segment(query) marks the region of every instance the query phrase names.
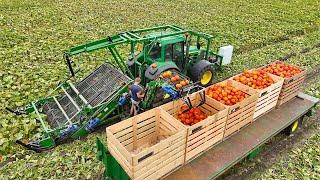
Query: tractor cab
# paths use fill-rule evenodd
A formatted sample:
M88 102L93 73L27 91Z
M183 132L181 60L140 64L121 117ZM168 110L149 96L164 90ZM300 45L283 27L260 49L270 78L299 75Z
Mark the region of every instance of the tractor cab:
M193 76L192 80L195 82L200 81L202 76L204 76L205 80L202 80L201 85L207 85L212 81L213 77L213 63L208 61L208 56L209 50L205 48L201 48L199 42L197 41L196 45L191 46L191 39L189 33L169 36L164 36L167 34L164 32L158 32L156 33L152 33L145 36L147 38L151 40L147 43L144 43L143 49L137 57L135 65L143 64L146 66L140 66L140 70L142 70L144 74L144 82L146 83L155 79L162 73L168 70L177 72L186 76L192 77ZM203 60L200 66L198 61ZM198 62L196 69L194 67ZM205 73L201 71L206 70ZM194 72L198 74L193 75ZM137 69L136 67L133 69ZM146 69L142 68L146 67Z
M144 75L141 76L145 83L152 80L156 79L160 74L166 70L175 70L179 72L184 72L185 66L185 45L186 39L184 35L180 34L179 35L157 38L165 33L161 32L159 33L155 33L149 34L145 36L147 38L151 40L142 44L143 48L139 50L141 51L136 55L135 59L128 59L132 61L128 63L128 64L133 74L137 74L137 69L140 69Z
M171 61L175 62L180 70L184 69L183 68L184 51L185 41L186 39L184 35L174 35L176 36L171 36L159 39L153 42L146 46L144 50L149 52L145 58L149 59L152 63L157 62L164 62ZM151 38L154 37L155 39L158 35L153 34L148 36Z

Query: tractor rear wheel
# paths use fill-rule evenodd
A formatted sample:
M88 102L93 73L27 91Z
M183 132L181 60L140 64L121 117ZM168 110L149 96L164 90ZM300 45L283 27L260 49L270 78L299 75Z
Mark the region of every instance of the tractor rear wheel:
M189 74L191 78L194 82L200 82L198 83L202 86L206 86L210 85L213 80L214 76L214 71L212 67L212 65L209 61L205 60L202 60L198 62L190 69Z

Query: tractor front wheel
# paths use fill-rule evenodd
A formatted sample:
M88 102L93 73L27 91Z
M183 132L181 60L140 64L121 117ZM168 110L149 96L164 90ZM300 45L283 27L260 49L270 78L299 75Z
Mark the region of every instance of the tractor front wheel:
M205 87L211 84L213 80L214 76L214 72L212 66L212 65L209 61L203 60L202 60L198 62L190 69L189 74L191 78L194 82L199 82L200 85Z

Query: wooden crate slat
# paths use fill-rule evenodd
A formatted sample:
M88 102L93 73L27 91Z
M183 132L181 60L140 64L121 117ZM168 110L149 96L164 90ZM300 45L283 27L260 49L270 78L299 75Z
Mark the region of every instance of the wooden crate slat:
M162 177L164 176L162 175L169 174L167 173L174 171L171 169L175 169L180 166L181 166L180 164L184 162L184 159L181 159L179 158L162 168L161 171L159 171L157 178L158 179Z
M175 126L174 128L171 124L170 126L170 122L169 124L168 122L163 120L161 116L162 121L159 123L171 131L176 131Z
M196 132L198 132L199 133L195 133L191 134L192 131L190 131L188 132L188 136L187 147L188 145L189 144L193 142L198 140L197 139L201 138L203 134L204 134L208 131L210 127L208 126L204 127L200 130Z
M279 106L291 100L291 99L299 94L299 91L296 92L288 96L278 100L277 106Z
M215 123L217 124L213 124L213 128L210 128L210 130L213 134L216 130L223 128L223 126L227 125L226 124L227 118L223 118L225 119L217 122Z
M174 149L170 148L171 151L169 151L161 156L158 156L158 159L155 159L155 161L147 165L143 168L137 171L137 179L143 179L153 174L157 174L160 169L165 166L171 162L176 160L179 159L183 161L184 157L184 148L185 147L181 146Z
M292 89L296 89L294 88L298 87L302 85L304 81L304 79L296 83L292 82L294 83L290 84L291 85L282 89L281 94L282 94L286 93Z
M166 148L157 155L157 158L149 159L149 161L144 162L143 165L134 166L133 168L136 172L136 174L141 175L145 174L148 170L150 170L154 167L156 167L169 157L168 155L176 155L174 154L181 152L183 155L184 153L184 142L180 140L181 141L175 142L177 143L173 146Z
M208 136L207 135L207 140L210 141L211 141L213 140L211 139L216 139L214 140L216 143L217 139L214 138L217 137L223 136L221 138L223 138L224 132L225 129L219 129L215 131ZM221 140L223 139L219 139Z
M225 125L226 122L225 122L223 123L222 123L216 126L209 131L211 133L209 134L208 135L209 138L211 135L211 134L215 134L217 132L221 130L223 133Z
M250 112L255 111L255 107L254 105L250 105L252 106L248 106L246 109L242 109L241 112L241 113L234 117L230 118L228 118L227 125L234 123L242 119L244 116L245 115L248 113L252 113Z
M262 106L258 107L255 111L255 116L258 115L264 114L262 113L266 111L267 111L271 108L275 107L275 106L277 103L277 99L274 99L267 102L267 103Z
M125 137L128 137L128 134L132 134L133 130L133 126L131 125L132 126L127 126L127 128L123 130L116 133L115 132L115 137L118 138L120 138L120 142L121 141L124 139L129 139ZM153 122L155 122L155 117L151 117L149 118L148 118L144 121L142 121L137 124L138 130L139 131L143 126L145 129L145 126Z
M253 118L253 113L251 114L246 115L246 116L244 119L243 117L241 121L239 121L239 123L233 126L226 129L225 133L224 138L226 138L240 130L240 129L244 127L248 124L252 122Z
M282 86L286 89L290 89L291 87L296 85L299 84L303 83L304 79L304 77L302 77L296 80L286 84L287 85Z
M186 151L188 152L196 150L197 152L198 148L201 149L200 144L204 144L212 138L221 134L223 135L224 128L224 124L222 124L219 129L216 126L216 130L212 130L214 131L212 132L207 131L202 134L197 138L187 142L187 146ZM209 140L208 137L211 137ZM213 145L212 143L210 146Z
M140 138L137 139L137 141L136 146L140 146L145 144L145 141L149 141L150 142L154 139L155 133L152 133L148 134L144 134L144 136ZM133 141L127 141L126 144L123 144L126 148L128 151L133 151L134 149Z
M137 128L139 129L147 125L148 124L149 124L156 121L156 117L154 116L149 118L148 118L143 121L141 121L137 123Z
M137 154L133 156L133 165L135 166L139 164L139 161L150 154L156 155L157 153L161 151L165 148L170 146L174 143L175 139L180 138L180 136L185 134L185 132L181 131L182 132L178 132L174 135L166 139L162 140L158 143L146 149L145 149Z
M175 118L165 111L161 111L160 116L163 117L164 120L169 123L172 124L171 126L177 129L185 129L184 125L179 122L177 122Z
M155 128L156 123L154 120L153 122L149 122L149 124L145 124L145 125L137 129L138 134L142 133L147 130L153 127ZM115 137L121 142L125 141L133 137L133 131L132 131L127 134L119 137Z
M259 112L254 114L254 118L256 119L260 117L266 113L270 112L270 110L274 109L276 107L277 103L277 101L274 101L272 102L266 106L265 106L260 109L261 110L259 110L255 112ZM261 115L258 115L259 114Z
M227 116L223 116L225 117L220 117L222 118L218 119L212 123L208 125L211 126L215 126L216 127L222 124L225 124L226 122Z
M295 92L300 90L301 89L301 85L303 84L298 84L300 85L297 85L293 87L292 88L287 90L288 91L282 92L280 93L281 99L282 99L287 96L291 95L292 93L296 93Z
M229 114L229 119L235 118L236 120L240 115L240 118L243 114L243 112L249 109L252 110L250 109L255 108L256 104L257 103L253 102L249 104L248 104L237 111L232 113L233 114Z
M291 91L289 92L291 93L281 94L280 93L281 98L278 99L281 100L288 98L286 97L293 95L291 94L295 94L300 91L300 88L296 88L298 89L295 89Z
M257 107L261 106L262 105L268 101L270 101L270 99L276 98L277 101L279 95L281 91L281 87L280 87L276 89L275 89L272 91L271 91L270 95L266 96L268 97L265 97L262 99L259 98L257 105Z
M150 125L145 127L147 128L143 131L137 133L140 133L136 136L136 140L138 140L145 137L150 134L153 133L155 133L155 127L151 125L155 125L156 124L150 124ZM131 135L132 133L131 137L127 139L122 141L121 144L125 145L125 146L133 142L134 141L134 137L132 132Z
M226 129L219 129L215 131L207 137L208 141L210 141L219 142L216 140L221 140L221 142L223 137L224 131ZM216 137L221 137L217 139L216 138ZM212 145L211 143L210 147Z
M140 170L145 170L147 167L148 166L153 163L161 157L162 157L173 150L174 149L180 148L182 145L185 149L185 138L181 137L179 138L174 140L174 141L173 145L169 146L169 145L165 148L164 148L156 154L154 155L156 156L151 157L140 162L138 165L134 166L133 165L133 170L137 173L139 173Z
M208 139L207 148L210 148L218 144L218 143L223 141L224 134L224 130L223 132L215 134L212 138L211 137L209 141Z
M150 171L152 170L155 172L150 175L149 174L145 174L142 176L140 176L136 179L142 179L140 180L148 179L152 180L161 178L162 177L166 174L168 173L177 167L181 166L184 160L183 158L183 154L184 153L180 152L179 153L175 155L172 157L167 158L167 160L162 163L161 166L157 166L152 168Z
M215 139L213 143L218 142L217 140L222 140L224 133L224 129L220 129L216 131L209 136L207 136L207 141L211 141L210 142L214 139ZM215 144L212 144L209 146L213 145ZM217 139L215 138L218 137Z
M116 140L115 136L107 129L106 132L108 139L107 137L108 142L110 142L116 146L116 150L117 148L123 155L126 160L130 163L132 163L132 157L131 159L130 154L127 150L120 142Z
M186 150L186 154L190 153L189 152L202 147L200 146L206 142L206 139L202 137L201 138L197 139L199 141L194 141L191 145L191 143L187 146ZM203 137L205 135L204 133Z
M257 107L263 105L267 100L268 102L269 97L268 99L268 96L264 96L259 98L257 103Z
M171 132L171 129L170 129L161 123L159 123L159 129L160 127L159 131L169 132ZM160 133L161 132L159 132L159 133Z
M116 138L126 135L133 132L133 128L131 123L130 127L128 127L122 130L117 132L117 133L114 134Z
M280 94L281 98L279 98L277 105L277 106L281 106L280 105L285 103L286 102L290 100L294 97L299 93L299 90L293 92L292 93L285 96L281 96Z
M290 78L285 78L284 83L284 87L287 87L296 82L304 79L306 74L304 71L303 72L294 76Z

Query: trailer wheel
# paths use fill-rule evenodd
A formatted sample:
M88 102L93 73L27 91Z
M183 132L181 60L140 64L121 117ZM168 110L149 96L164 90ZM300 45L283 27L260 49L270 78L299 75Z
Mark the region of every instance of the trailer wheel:
M189 70L189 74L191 78L194 82L200 82L198 83L202 86L206 86L210 85L214 78L214 72L212 66L212 65L209 61L205 60L202 60L198 62Z
M302 123L304 116L301 117L295 121L284 130L284 132L286 135L290 135L296 132L299 128L299 127Z

